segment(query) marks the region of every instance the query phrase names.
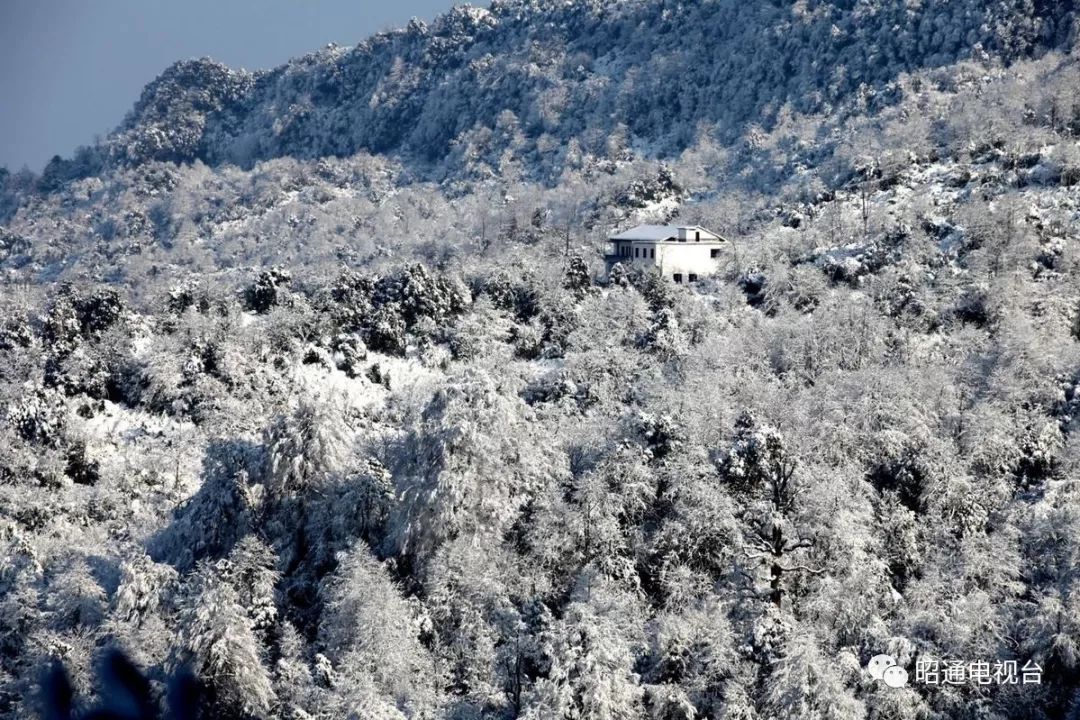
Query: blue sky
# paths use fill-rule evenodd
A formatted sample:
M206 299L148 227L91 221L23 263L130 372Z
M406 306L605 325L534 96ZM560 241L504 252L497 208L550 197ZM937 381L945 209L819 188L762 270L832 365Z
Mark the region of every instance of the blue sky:
M0 165L14 171L25 165L38 172L52 155L69 156L75 148L116 127L137 98L142 88L174 60L209 56L235 67L268 68L332 42L350 46L376 31L403 25L413 16L429 20L457 3L451 0L0 0Z

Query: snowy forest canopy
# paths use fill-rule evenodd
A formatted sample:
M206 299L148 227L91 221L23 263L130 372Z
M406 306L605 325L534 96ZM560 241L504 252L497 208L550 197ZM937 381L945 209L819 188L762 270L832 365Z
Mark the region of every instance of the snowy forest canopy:
M119 129L97 147L82 149L72 161L55 160L45 172L47 184L100 172L101 168L156 160L249 166L263 159L349 156L359 151L405 157L425 177L453 180L484 170L484 177L500 176L497 160L505 152L528 157L529 174L551 183L583 152L601 155L611 143L648 144L654 153L674 154L693 144L702 128L727 143L739 138L749 123L772 127L784 108L801 113L828 111L858 93L876 105L894 100L900 74L988 55L1007 62L1072 43L1076 15L1069 0L983 0L746 2L731 0L686 3L649 0L577 0L573 2L495 0L489 10L460 6L428 25L416 19L404 29L379 34L351 48L331 46L267 72L234 71L209 59L178 62L147 87Z
M35 175L0 171L0 717L38 716L44 669L61 661L80 709L109 701L119 647L146 678L149 703L165 707L169 679L190 668L200 688L197 711L214 718L905 720L932 718L1074 720L1080 716L1080 109L1075 16L1068 2L493 2L490 11L465 9L251 76L204 60L176 64L150 85L116 133ZM628 272L602 273L605 237L636 222L696 223L729 236L721 274L686 287ZM863 668L883 652L911 671L920 661L1008 663L1041 668L1039 684L875 682Z

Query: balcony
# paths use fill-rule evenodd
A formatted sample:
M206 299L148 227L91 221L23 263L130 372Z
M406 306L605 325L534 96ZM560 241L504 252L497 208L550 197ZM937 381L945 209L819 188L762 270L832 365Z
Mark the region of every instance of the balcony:
M603 256L606 269L610 270L615 264L620 263L628 269L640 266L642 259L629 256L608 253Z

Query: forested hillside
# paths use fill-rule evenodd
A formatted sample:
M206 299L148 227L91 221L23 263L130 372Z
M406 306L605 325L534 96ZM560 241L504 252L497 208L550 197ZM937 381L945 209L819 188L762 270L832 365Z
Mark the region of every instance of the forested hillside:
M1068 0L933 0L925 2L746 2L725 0L697 3L595 0L560 2L494 0L489 9L458 7L429 25L415 20L407 28L374 36L351 48L331 46L266 73L232 70L209 59L178 62L147 87L120 128L99 147L85 149L72 161L55 161L45 173L47 186L117 165L138 165L154 160L252 166L255 162L282 157L350 156L359 151L405 157L421 175L452 180L506 176L499 159L508 151L521 158L529 175L553 184L580 153L611 154L613 144L645 144L651 153L673 154L693 144L701 131L730 143L751 123L771 127L785 107L800 113L830 110L857 94L875 106L895 100L900 74L988 54L1005 62L1071 44L1076 13Z
M196 673L203 718L589 719L1080 719L1080 66L1073 52L1078 24L1070 2L573 2L494 2L252 74L204 60L177 63L149 86L114 134L35 175L0 171L0 717L41 716L41 673L57 660L68 670L78 708L113 701L100 660L120 647L146 676L155 705L184 667ZM728 236L722 274L688 286L627 272L603 275L604 238L639 221L699 224ZM919 662L1038 665L1040 683L915 682ZM863 669L884 652L912 673L906 688L886 687Z

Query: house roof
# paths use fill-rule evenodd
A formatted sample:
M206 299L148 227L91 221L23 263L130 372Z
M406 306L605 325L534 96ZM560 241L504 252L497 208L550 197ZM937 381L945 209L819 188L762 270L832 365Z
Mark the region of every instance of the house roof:
M720 236L702 227L697 226L656 225L642 224L610 237L610 240L635 240L664 241L678 237L680 228L705 232L722 240Z

